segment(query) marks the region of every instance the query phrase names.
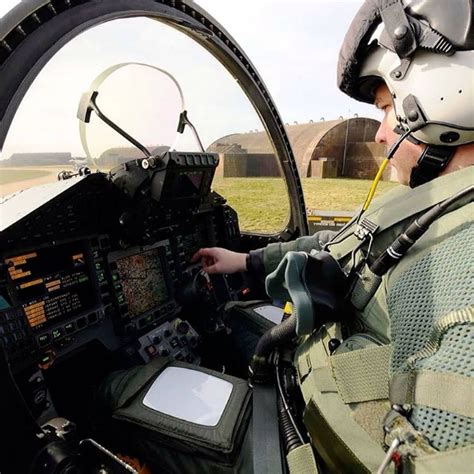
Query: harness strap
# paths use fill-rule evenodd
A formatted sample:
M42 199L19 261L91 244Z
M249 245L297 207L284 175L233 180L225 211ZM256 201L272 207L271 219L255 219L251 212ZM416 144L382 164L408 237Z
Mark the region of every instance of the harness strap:
M390 393L389 397L392 404L402 405L407 404L419 404L448 411L469 417L474 417L474 378L451 373L420 370L415 370L415 366L418 361L431 357L438 351L444 333L450 328L459 324L472 324L474 320L474 304L465 308L449 312L435 321L428 341L422 349L410 357L407 361L409 372L396 374L392 378L390 382Z
M392 404L403 405L422 405L447 411L468 417L474 417L474 379L469 377L462 376L455 374L427 371L421 371L405 374L398 374L392 377L390 385L390 400Z
M474 304L467 307L452 311L437 319L433 324L433 328L428 341L422 349L408 358L407 363L408 367L414 369L415 365L418 361L432 356L438 351L443 335L447 330L456 325L466 323L474 323Z
M472 473L472 469L474 462L474 445L470 445L465 447L426 455L422 455L415 458L409 457L407 460L407 470L412 473L421 474L431 474L436 472L440 473L444 472L461 473Z
M311 445L312 444L307 443L291 451L287 456L287 461L289 468L290 474L318 474L318 470Z
M443 216L433 225L429 236L425 236L424 243L421 243L421 247L427 247L427 245L435 245L439 240L439 236L444 234L449 230L465 225L472 215L474 211L474 203L468 203L454 209L448 214ZM357 272L353 289L351 295L351 302L357 310L362 311L378 289L382 280L380 276L374 274L366 263ZM389 242L389 236L377 235L374 240L373 248L375 256L392 242ZM391 234L396 233L397 229L401 230L401 224L386 232ZM404 265L405 260L403 258L397 266ZM413 250L419 247L415 244Z
M392 352L392 345L385 345L383 346L376 346L335 355L329 358L334 377L340 394L345 403L351 403L369 401L383 399L387 399L389 394L389 372L390 356Z
M403 186L397 188L378 199L369 208L363 216L379 226L376 235L420 213L450 197L460 190L472 184L474 177L474 166L467 169L440 177L414 189ZM355 227L354 224L338 237L339 243L329 244L331 254L337 259L341 259L349 255L360 242L353 234ZM400 233L395 231L389 239L381 239L381 243L375 239L373 247L374 253L384 249ZM458 201L457 207L463 206L469 199ZM383 249L377 249L379 245Z

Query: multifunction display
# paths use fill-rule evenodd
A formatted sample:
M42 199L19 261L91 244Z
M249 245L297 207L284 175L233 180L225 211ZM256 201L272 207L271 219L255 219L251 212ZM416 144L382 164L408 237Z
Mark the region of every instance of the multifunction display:
M158 247L144 252L127 256L116 260L117 270L120 276L121 287L128 306L128 312L130 319L138 316L153 308L162 304L168 299L168 292L161 266L161 262Z
M64 319L78 315L93 308L97 303L97 295L91 275L86 242L80 241L65 244L55 247L44 248L6 258L5 262L8 266L8 274L15 291L15 298L22 307L31 329L39 329Z

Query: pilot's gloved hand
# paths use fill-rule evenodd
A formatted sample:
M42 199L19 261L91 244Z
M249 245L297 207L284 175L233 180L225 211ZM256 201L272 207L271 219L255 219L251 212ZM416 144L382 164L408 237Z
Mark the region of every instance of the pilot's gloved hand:
M222 248L215 247L211 248L202 248L194 254L191 260L192 262L196 262L200 259L204 271L210 274L215 273L224 273L228 274L245 271L247 267L246 261L248 254L235 252Z

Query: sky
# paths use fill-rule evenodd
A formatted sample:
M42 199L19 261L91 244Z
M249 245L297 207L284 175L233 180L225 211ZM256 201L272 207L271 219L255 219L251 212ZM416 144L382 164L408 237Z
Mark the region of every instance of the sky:
M80 96L100 72L111 65L125 61L145 62L167 70L177 79L182 88L190 116L206 146L214 140L227 134L263 129L259 119L236 83L218 62L192 40L170 28L146 19L120 20L95 27L79 36L57 53L40 74L25 97L9 132L1 157L6 159L14 152L37 151L71 151L74 155L83 156L75 115ZM346 30L363 0L198 0L198 4L209 12L238 42L259 72L276 104L283 121L288 124L335 119L357 115L380 118L378 112L366 104L360 104L343 95L336 87L336 68L338 52ZM174 140L176 121L181 106L177 92L166 76L150 70L127 68L109 79L100 91L101 108L131 134L146 144L169 144ZM110 130L93 120L89 129L90 150L97 156L108 147L122 144ZM13 0L0 0L0 17L17 2ZM189 147L193 139L190 133L181 139L181 147Z

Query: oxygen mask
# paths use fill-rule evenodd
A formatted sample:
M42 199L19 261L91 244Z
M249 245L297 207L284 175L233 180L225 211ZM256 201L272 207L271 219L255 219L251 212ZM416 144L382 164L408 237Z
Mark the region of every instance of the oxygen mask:
M293 301L293 313L296 320L296 334L300 336L309 334L326 322L340 321L345 315L345 296L348 290L349 283L338 262L328 252L320 251L309 254L302 252L288 252L280 263L276 270L266 277L266 290L269 296L275 299Z

